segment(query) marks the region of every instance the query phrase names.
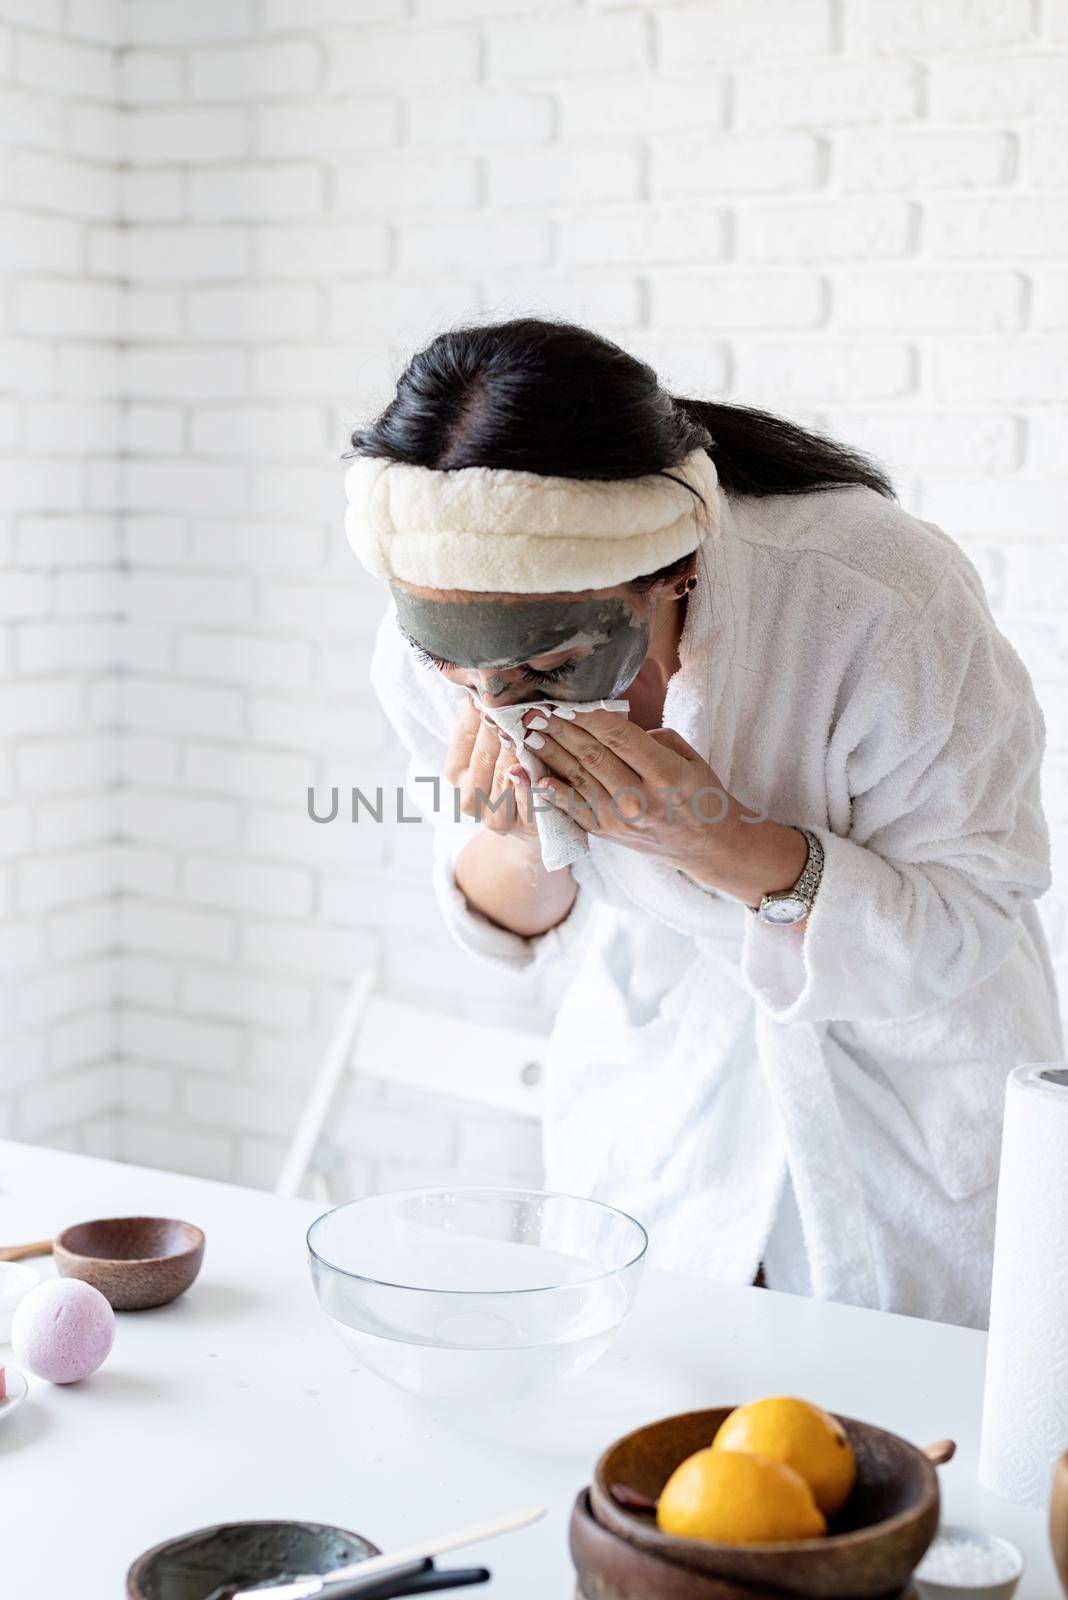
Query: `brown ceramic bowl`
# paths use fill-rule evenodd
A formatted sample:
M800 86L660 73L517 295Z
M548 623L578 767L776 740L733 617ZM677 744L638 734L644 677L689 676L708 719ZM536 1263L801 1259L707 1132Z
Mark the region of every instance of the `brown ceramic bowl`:
M773 1591L741 1586L729 1580L680 1566L648 1552L601 1525L591 1513L589 1491L584 1489L575 1500L569 1527L569 1546L577 1577L579 1600L759 1600Z
M248 1521L203 1528L160 1544L141 1555L127 1571L128 1600L203 1600L223 1585L250 1587L287 1573L327 1574L340 1567L379 1554L378 1547L358 1535L339 1528L307 1522Z
M140 1217L121 1217L80 1223L67 1228L53 1242L53 1253L59 1275L83 1280L102 1292L116 1311L145 1309L169 1303L191 1286L201 1267L205 1244L204 1233L192 1224L171 1219Z
M667 1418L630 1433L614 1443L599 1459L590 1491L591 1512L598 1522L641 1550L682 1567L767 1593L831 1600L889 1596L904 1590L938 1529L939 1491L934 1466L922 1451L893 1433L844 1417L840 1418L857 1458L857 1483L844 1509L831 1521L828 1535L820 1539L769 1544L726 1544L678 1538L658 1531L653 1515L622 1508L608 1491L616 1483L655 1500L675 1467L692 1453L708 1446L733 1407L724 1407Z

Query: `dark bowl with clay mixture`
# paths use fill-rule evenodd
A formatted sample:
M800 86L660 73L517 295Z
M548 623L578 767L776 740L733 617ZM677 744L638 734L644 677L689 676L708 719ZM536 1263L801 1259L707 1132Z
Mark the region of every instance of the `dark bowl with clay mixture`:
M205 1236L197 1226L173 1219L145 1217L120 1217L80 1223L66 1229L53 1241L53 1255L59 1275L82 1280L102 1292L115 1311L141 1310L167 1304L186 1291L197 1277L203 1260Z
M300 1575L326 1575L341 1567L380 1554L378 1547L356 1534L331 1526L299 1521L249 1521L207 1527L161 1543L139 1556L127 1573L127 1600L204 1600L220 1588L247 1588Z

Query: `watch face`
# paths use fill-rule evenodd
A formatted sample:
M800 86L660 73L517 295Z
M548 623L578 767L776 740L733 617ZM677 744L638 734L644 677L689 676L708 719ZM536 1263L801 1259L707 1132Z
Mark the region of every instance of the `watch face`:
M790 924L802 920L807 913L806 903L799 898L786 896L770 901L762 910L764 920L775 923Z

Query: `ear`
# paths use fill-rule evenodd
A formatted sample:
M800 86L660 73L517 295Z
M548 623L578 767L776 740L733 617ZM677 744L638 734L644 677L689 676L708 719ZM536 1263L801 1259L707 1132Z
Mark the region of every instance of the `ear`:
M665 582L665 593L678 600L684 599L696 586L697 580L696 576L697 552L693 551L688 559L685 567L673 578Z

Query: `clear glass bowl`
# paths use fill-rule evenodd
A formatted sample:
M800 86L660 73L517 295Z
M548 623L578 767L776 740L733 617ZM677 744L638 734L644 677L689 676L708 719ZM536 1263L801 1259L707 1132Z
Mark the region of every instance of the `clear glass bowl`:
M521 1399L589 1368L609 1346L633 1306L648 1245L644 1228L628 1215L598 1202L555 1193L493 1188L421 1190L373 1196L338 1207L313 1222L307 1237L312 1278L322 1307L360 1364L408 1392L440 1400L475 1402Z

